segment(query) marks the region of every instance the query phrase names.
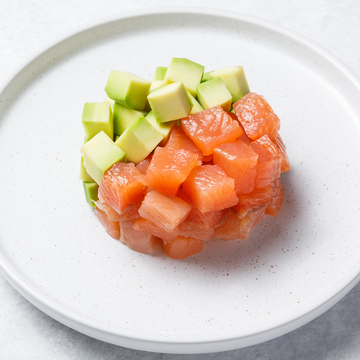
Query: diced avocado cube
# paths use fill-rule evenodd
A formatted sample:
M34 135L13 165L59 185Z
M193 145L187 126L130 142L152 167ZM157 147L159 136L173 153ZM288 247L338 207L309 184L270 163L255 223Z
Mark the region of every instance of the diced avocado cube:
M160 146L164 146L169 138L170 132L174 125L176 125L176 121L172 121L163 123L157 123L157 122L154 115L152 111L151 111L145 117L154 128L163 136L163 140L159 143Z
M164 80L156 80L154 81L153 81L151 85L149 93L150 92L151 92L155 90L160 87L165 85L169 83Z
M182 118L188 116L191 110L192 105L191 104L184 86L182 82L176 82L161 87L151 92L148 96L148 100L152 110L157 122L161 123L170 121Z
M204 109L194 97L188 91L188 96L192 105L192 107L190 113L190 114L194 114L204 110Z
M158 132L150 123L145 117L141 117L127 128L116 141L115 144L119 146L126 154L127 159L132 162L136 164L140 162L146 158L163 139L163 135Z
M164 80L165 75L168 68L169 67L157 67L153 76L151 80L151 81Z
M197 86L197 98L200 104L206 109L219 105L226 111L229 111L231 107L232 96L220 77L216 78L202 83Z
M83 164L83 156L81 156L80 167L79 175L79 179L83 181L94 181L90 175L87 172Z
M204 66L187 59L183 58L172 58L164 79L165 80L172 83L175 82L182 82L185 86L188 91L194 96L196 96L196 86L201 82L204 70Z
M115 102L114 107L113 114L114 128L114 132L116 135L120 135L133 123L142 116L146 115L146 112L127 108L119 103Z
M145 107L147 95L148 95L151 84L151 82L131 73L122 71L112 70L111 69L105 89L105 90L109 98L129 108L141 110Z
M232 96L232 102L235 102L241 98L245 95L250 92L247 80L245 76L244 70L242 66L237 66L216 70L209 73L209 78L213 79L217 77L220 77L228 89Z
M107 96L103 99L103 102L105 102L109 103L112 109L113 109L113 108L115 101L111 99Z
M100 131L104 131L109 137L113 138L113 117L111 107L109 103L105 102L97 102L93 103L85 103L83 109L82 118L82 122L86 138L90 139L100 132Z
M83 163L87 173L94 179L96 183L100 184L102 178L105 171L111 167L115 163L121 161L125 161L125 154L123 150L112 141L112 140L106 133L102 131L87 142L81 147L81 152L83 156Z
M201 82L205 82L211 79L210 77L210 73L213 71L208 72L204 73L202 78Z
M98 199L98 190L99 186L96 182L90 181L83 181L83 186L86 200L88 204L92 207L96 207L96 206L92 200L97 201Z

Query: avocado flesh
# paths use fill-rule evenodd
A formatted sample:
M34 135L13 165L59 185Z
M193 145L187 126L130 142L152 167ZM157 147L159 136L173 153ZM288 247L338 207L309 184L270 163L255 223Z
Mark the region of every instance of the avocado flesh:
M145 117L141 117L127 128L116 141L115 144L125 152L127 160L136 164L137 164L146 158L155 148L163 139L163 135L158 132Z
M168 122L162 123L158 123L156 120L154 115L152 111L151 111L145 117L154 128L163 136L163 140L158 144L161 146L165 146L166 143L169 137L171 130L176 123L176 120Z
M235 102L242 98L245 95L250 92L249 86L242 66L238 66L232 67L211 71L209 74L210 79L214 79L220 77L228 89L232 96L232 102Z
M105 87L105 91L110 99L115 101L128 108L140 110L144 109L146 104L146 100L151 84L151 82L129 72L119 71L115 70L111 70L108 79L107 83Z
M120 104L116 102L115 101L113 114L114 128L114 133L117 135L121 135L126 129L127 128L138 119L143 116L147 113L144 111L135 110L127 108Z
M81 147L81 152L83 156L83 164L87 173L92 177L97 184L100 184L102 178L105 171L111 167L115 163L121 161L125 161L125 154L123 150L112 141L112 139L104 132L102 131L87 142Z
M204 73L202 78L201 82L205 82L209 80L211 80L210 75L210 73L213 71L208 72Z
M96 206L92 200L97 201L98 199L98 190L99 186L96 182L90 181L83 181L83 187L85 195L86 200L88 204L92 207L96 207Z
M188 91L194 96L196 96L196 87L201 81L203 76L204 70L204 66L192 61L185 58L172 58L172 59L165 75L164 80L170 83L178 82L182 82Z
M158 123L161 123L176 120L188 116L191 110L192 106L183 83L179 82L175 82L161 87L151 92L148 96L148 100L155 118Z
M163 67L159 66L161 67L157 67L153 76L151 80L152 82L155 81L160 80L164 80L166 72L167 72L168 67Z
M83 181L89 181L93 182L94 180L92 178L87 172L83 164L83 156L81 156L80 167L79 175L79 179Z
M194 114L203 111L204 109L199 103L191 94L189 91L188 94L187 94L192 105L192 107L190 113L190 114Z
M162 86L169 84L169 83L164 80L157 80L153 81L149 92L151 92Z
M100 132L100 131L104 131L109 137L113 138L113 116L111 106L108 102L101 102L89 103L89 102L84 104L82 116L82 123L84 130L86 138L90 139Z
M115 101L111 99L107 96L103 99L103 102L105 102L109 103L112 109L113 109L113 108Z
M231 108L232 96L231 94L220 77L216 78L202 83L197 86L197 98L199 102L204 109L207 109L219 105L226 111L230 111Z

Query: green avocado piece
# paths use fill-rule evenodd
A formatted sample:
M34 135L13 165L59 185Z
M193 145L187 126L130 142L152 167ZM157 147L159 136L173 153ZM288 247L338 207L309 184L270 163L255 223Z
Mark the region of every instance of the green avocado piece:
M164 80L157 80L153 81L151 85L149 93L150 92L151 92L162 86L169 84L169 83Z
M112 109L113 109L113 108L115 101L111 99L107 96L103 99L103 102L105 102L109 103Z
M113 116L110 104L106 102L97 102L93 103L85 103L83 108L82 119L82 123L84 130L86 138L90 139L100 132L100 131L104 131L109 137L113 138Z
M151 85L151 82L129 72L119 71L115 70L111 70L108 79L105 90L109 98L115 101L128 108L140 110L144 109L146 103L146 99Z
M190 113L190 114L194 114L204 110L204 109L194 97L188 91L188 94L187 94L192 105L192 107Z
M157 123L157 122L154 115L152 111L151 111L145 117L149 122L163 137L162 141L158 144L161 146L164 146L168 140L171 130L176 123L176 120L172 121L163 123Z
M197 98L200 104L206 109L219 105L226 111L229 111L231 107L232 97L231 93L229 91L220 77L216 78L202 83L197 86Z
M99 186L96 182L90 181L83 181L83 186L86 200L88 204L92 207L96 207L96 206L92 200L97 201L98 199L98 190Z
M153 76L151 80L152 82L155 81L160 80L164 80L165 75L168 68L169 67L163 67L159 66L161 67L157 67Z
M245 95L250 92L249 86L242 66L237 66L216 70L209 73L209 77L212 79L220 77L228 89L232 96L232 102L235 102L240 99Z
M145 111L136 110L125 107L119 103L115 102L114 106L113 115L114 129L114 133L117 135L121 135L126 129L128 127L138 119L142 116L143 116L147 115Z
M127 160L137 164L146 158L163 139L163 135L158 132L145 117L141 117L137 120L124 131L116 141L115 144L121 148L126 154Z
M201 82L205 82L209 80L211 80L210 75L210 73L213 71L208 72L204 73L202 78Z
M167 122L185 117L190 113L192 106L183 83L179 82L175 82L161 87L151 92L148 96L148 100L156 120L159 123Z
M182 82L185 86L188 91L194 96L196 96L196 87L201 81L203 76L204 70L204 66L192 61L185 58L172 58L164 79L166 81L170 83L178 82Z
M83 181L94 181L90 175L87 172L83 164L83 156L81 156L80 167L79 175L79 179Z
M96 183L100 184L102 178L105 171L111 167L115 163L121 161L125 161L125 154L123 150L113 142L113 141L105 132L101 131L81 147L81 152L83 156L83 164L85 168L87 173L93 178Z

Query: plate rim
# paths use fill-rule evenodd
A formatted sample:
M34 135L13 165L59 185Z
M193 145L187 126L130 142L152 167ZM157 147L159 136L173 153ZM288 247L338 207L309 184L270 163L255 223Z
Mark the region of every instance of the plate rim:
M287 314L254 327L250 331L247 329L221 333L205 334L190 336L169 335L161 340L156 340L153 334L126 329L119 326L109 325L109 329L105 330L105 323L101 324L88 316L84 316L48 298L33 284L24 282L18 269L12 267L6 258L0 252L0 271L6 279L23 297L46 314L67 326L94 338L110 343L140 350L169 353L205 353L231 350L241 347L254 345L277 337L294 330L314 319L326 311L349 292L360 280L360 264L343 275L341 279L334 284L310 303L291 311ZM133 10L101 17L73 28L48 41L30 54L0 85L0 96L18 75L31 63L40 57L43 53L78 34L109 23L144 16L192 14L211 16L218 18L229 18L253 25L279 33L300 43L318 54L338 69L360 91L360 78L345 64L329 51L308 38L282 26L260 18L237 12L228 12L216 7L204 9L199 7L179 6L169 6L161 8L155 7ZM126 334L117 330L125 330Z

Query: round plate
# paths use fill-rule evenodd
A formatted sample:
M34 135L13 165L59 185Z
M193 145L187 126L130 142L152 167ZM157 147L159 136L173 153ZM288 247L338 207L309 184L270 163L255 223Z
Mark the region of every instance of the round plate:
M120 15L91 24L64 37L36 55L5 84L0 94L0 191L2 202L0 210L0 269L9 282L27 299L53 318L85 334L104 341L135 349L168 353L198 353L222 351L252 345L279 336L304 324L324 312L348 292L358 282L360 269L359 172L359 120L360 116L359 81L345 66L328 53L309 41L283 28L243 15L215 10L173 8L160 11L148 10ZM244 67L251 90L265 96L282 121L280 133L286 144L293 169L281 177L285 191L284 205L278 218L265 217L246 241L209 241L201 254L181 261L170 260L159 251L154 257L136 253L108 236L85 201L81 182L78 178L83 131L80 121L84 102L101 101L105 95L104 89L110 69L129 71L149 80L157 66L167 66L172 57L184 57L205 65L205 71L237 65Z

